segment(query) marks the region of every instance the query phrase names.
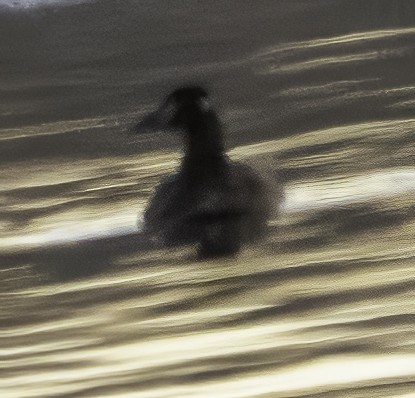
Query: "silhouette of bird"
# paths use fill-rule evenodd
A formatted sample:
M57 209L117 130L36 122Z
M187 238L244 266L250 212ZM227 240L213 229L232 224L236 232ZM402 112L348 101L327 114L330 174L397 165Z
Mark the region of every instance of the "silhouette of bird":
M149 203L144 215L144 232L153 239L165 246L170 246L194 244L198 246L198 253L202 257L236 256L243 244L257 241L265 235L267 223L271 210L271 201L267 185L250 166L229 160L225 152L221 123L215 111L211 108L207 92L199 86L188 86L176 89L163 101L159 109L146 116L136 127L136 132L147 132L157 130L178 130L183 133L185 145L185 153L178 171L162 180Z

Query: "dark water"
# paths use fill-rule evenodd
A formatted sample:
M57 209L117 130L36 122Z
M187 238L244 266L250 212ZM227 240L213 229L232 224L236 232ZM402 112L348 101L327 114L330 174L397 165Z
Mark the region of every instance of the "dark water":
M0 397L43 397L406 397L415 397L414 267L415 197L415 3L410 0L262 1L99 1L79 2L0 2L0 375ZM257 246L246 249L237 260L195 261L191 250L152 250L141 235L136 221L159 179L176 168L180 158L178 141L160 134L137 137L127 133L130 126L168 91L185 80L207 84L226 124L229 155L255 166L273 185L284 184L286 194L281 216L269 221L269 237Z

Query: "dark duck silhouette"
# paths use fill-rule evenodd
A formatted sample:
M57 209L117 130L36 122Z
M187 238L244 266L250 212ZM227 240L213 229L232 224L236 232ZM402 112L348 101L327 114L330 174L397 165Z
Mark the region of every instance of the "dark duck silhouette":
M210 107L207 92L200 86L180 88L169 94L158 110L145 117L137 126L137 132L146 132L163 129L181 130L184 134L185 154L178 172L165 178L158 186L144 214L144 232L154 240L165 246L193 244L198 246L199 256L206 257L231 256L237 254L243 244L257 241L264 236L269 215L271 210L270 197L266 184L249 166L231 161L225 153L221 124L214 110Z

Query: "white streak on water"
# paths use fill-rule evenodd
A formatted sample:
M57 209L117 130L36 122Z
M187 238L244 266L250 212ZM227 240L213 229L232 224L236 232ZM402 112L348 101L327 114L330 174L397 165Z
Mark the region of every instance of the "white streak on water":
M327 83L319 85L304 85L304 84L279 91L272 95L271 98L280 97L285 97L289 98L298 97L303 97L319 95L331 95L335 92L344 92L363 84L379 81L378 77L373 79L348 80L336 81Z
M130 394L117 394L117 398L137 397L156 398L167 397L208 398L213 396L217 398L238 398L258 396L262 394L303 390L326 386L325 391L328 386L345 385L355 383L372 381L377 379L410 376L415 374L415 355L380 356L352 357L339 357L335 359L326 358L293 369L267 374L252 375L243 379L227 380L223 382L218 382L213 385L205 383L188 387L178 387L157 389L150 392ZM115 397L113 394L106 397Z
M30 247L42 245L54 245L82 240L101 238L112 236L118 236L138 232L137 221L137 214L140 210L136 208L127 212L116 214L112 216L100 219L80 221L74 221L65 223L58 227L50 229L46 231L31 234L10 236L0 239L0 248L13 247L21 247L28 246Z
M21 9L32 8L42 6L65 6L78 4L84 2L91 1L89 0L0 0L0 6L5 6L9 7L13 9Z
M415 193L415 169L407 169L397 170L395 169L391 171L381 171L354 177L345 178L340 181L336 180L327 180L298 184L286 190L286 200L284 204L284 210L287 212L294 212L313 209L320 209L370 201L375 201L381 199L389 198L409 193Z
M380 54L376 51L368 51L354 54L347 55L341 56L331 56L318 58L310 60L303 61L295 63L290 63L279 65L274 66L270 68L265 72L270 73L288 73L304 71L309 69L320 68L325 68L332 65L343 65L351 63L355 64L359 62L366 61L375 60L380 58Z
M266 56L264 55L278 54L282 52L290 52L294 50L308 50L311 48L332 46L333 45L342 45L351 43L373 41L402 36L411 35L415 34L415 27L407 27L409 28L404 28L379 30L360 32L326 38L293 42L276 47L270 47L262 51L257 55Z
M18 128L6 129L1 129L0 141L7 140L23 139L24 138L36 136L35 137L69 133L67 132L86 130L105 127L106 126L104 118L92 118L90 119L86 119L70 121L54 122L34 126L30 126Z

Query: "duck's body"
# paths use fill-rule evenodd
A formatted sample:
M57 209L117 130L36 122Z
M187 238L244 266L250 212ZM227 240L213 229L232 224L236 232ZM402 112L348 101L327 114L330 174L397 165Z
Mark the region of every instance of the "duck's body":
M189 184L189 178L184 169L166 178L158 187L145 213L145 228L147 232L165 245L174 245L194 243L200 243L200 250L203 255L208 256L235 254L240 248L243 243L252 242L263 237L270 207L268 201L268 197L265 185L249 167L238 163L234 163L227 160L221 175L214 176L201 180L199 184Z
M215 112L208 107L206 91L198 87L190 87L177 90L171 94L163 105L161 111L169 114L167 126L184 129L186 145L185 156L179 171L163 180L157 188L144 215L144 227L147 234L165 246L188 244L199 244L199 254L206 256L234 255L238 252L242 244L260 239L264 234L271 207L270 198L266 185L250 167L229 160L224 151L221 126ZM153 123L155 119L154 114L146 119ZM160 110L156 116L160 119Z

